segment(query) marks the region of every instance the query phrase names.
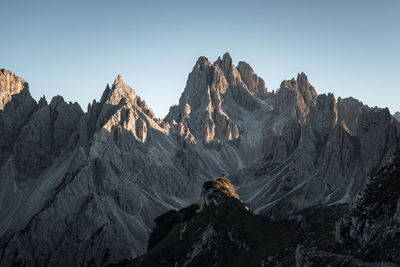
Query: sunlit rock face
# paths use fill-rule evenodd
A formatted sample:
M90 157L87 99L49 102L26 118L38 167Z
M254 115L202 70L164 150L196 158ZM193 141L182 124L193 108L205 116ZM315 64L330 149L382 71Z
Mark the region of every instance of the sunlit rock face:
M303 72L297 78L283 82L277 92L269 93L264 82L246 62L240 62L236 67L227 53L213 63L201 56L194 65L178 104L172 107L164 120L156 118L150 108L119 75L111 86L107 85L100 99L89 104L85 113L76 103L66 103L62 97L56 96L48 103L44 97L37 104L30 96L27 83L13 73L4 70L0 72L1 107L0 112L0 204L0 265L6 266L16 263L41 266L104 265L135 257L145 252L148 237L157 216L172 208L182 208L195 201L202 191L204 181L222 174L229 175L240 197L253 211L275 217L283 217L309 206L349 202L364 185L368 176L389 160L394 147L399 143L399 124L386 109L370 108L354 99L336 99L332 94L318 95Z
M400 263L400 251L398 247L400 239L400 154L398 151L389 164L380 169L370 180L362 191L358 194L349 211L338 219L335 224L333 235L325 239L324 241L308 242L297 247L296 256L297 266L318 266L322 265L331 266L398 266Z
M0 163L2 163L7 158L12 149L12 145L16 139L19 132L26 122L28 118L32 113L36 106L36 101L30 96L28 84L24 80L13 73L4 69L0 69L0 150L1 148Z
M200 197L200 210L205 209L203 208L212 204L217 206L225 201L230 198L235 198L239 200L240 199L229 179L223 177L216 180L211 180L207 181L203 184L203 188Z
M36 175L23 182L12 176L2 179L2 203L10 202L2 212L2 233L1 242L2 252L1 265L9 265L13 262L29 265L37 265L64 266L93 264L97 266L119 261L123 258L132 258L145 251L147 237L154 218L165 210L189 204L193 195L200 191L200 178L188 176L184 155L175 137L162 127L161 121L156 119L149 108L121 78L117 77L112 87L106 87L100 102L94 101L88 108L88 112L84 114L75 109L75 104L65 104L60 97L53 99L50 105L45 105L32 115L26 127L21 133L19 138L28 142L18 146L16 158L20 158L21 166L29 166L30 159L28 154L33 135L37 137L35 153L49 157L44 160L38 156L34 158L46 165L40 165ZM62 134L69 135L68 142L63 135L53 138L54 133L58 131L58 124L63 128ZM10 164L6 170L2 169L2 175L19 170ZM58 148L52 142L58 141L64 145ZM74 125L74 131L70 133L69 125ZM11 186L18 186L18 191L11 190ZM30 125L41 125L41 127L34 127ZM68 111L68 116L61 115ZM48 128L48 120L52 126ZM31 170L36 170L36 164ZM35 244L40 244L39 250Z
M176 124L185 125L186 131L184 131L186 136L204 144L216 145L226 141L234 142L239 139L241 128L237 120L232 113L237 112L239 116L243 117L246 115L239 113L262 109L259 99L255 98L254 95L266 98L267 91L264 81L258 77L247 63L242 62L238 65L239 70L232 64L232 60L229 54L225 54L222 59L220 57L213 65L206 57L200 57L189 76L186 87L180 99L178 106L172 108L166 118L171 124L174 120Z

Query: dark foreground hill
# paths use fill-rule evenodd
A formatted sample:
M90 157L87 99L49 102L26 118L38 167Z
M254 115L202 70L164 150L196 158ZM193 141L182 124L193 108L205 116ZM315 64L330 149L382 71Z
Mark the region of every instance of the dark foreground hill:
M299 266L400 266L400 153L397 153L393 161L384 167L372 178L349 211L345 212L346 207L341 206L318 208L303 211L287 220L274 221L264 216L254 215L240 199L227 178L208 181L203 185L200 201L180 210L172 210L158 217L155 221L156 225L151 235L147 252L133 261L123 261L118 266Z

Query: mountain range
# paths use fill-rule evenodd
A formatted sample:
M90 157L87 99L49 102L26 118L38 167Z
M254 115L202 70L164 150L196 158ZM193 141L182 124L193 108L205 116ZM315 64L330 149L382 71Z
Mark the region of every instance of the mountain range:
M305 224L309 210L346 209L379 170L392 161L400 140L400 122L393 117L387 108L368 107L354 98L335 98L333 94L318 94L303 72L296 79L282 81L279 89L269 92L263 79L256 75L250 65L244 62L233 65L231 56L227 53L212 63L205 57L200 57L190 73L178 105L172 106L164 119L157 118L141 97L119 75L111 86L107 85L99 101L95 100L88 105L86 112L76 103L67 102L60 96L53 97L49 103L43 96L37 103L30 95L28 83L8 70L0 69L0 265L53 266L101 266L129 261L145 253L157 227L154 220L167 211L175 208L182 209L197 200L204 189L204 182L225 175L230 179L238 195L232 203L242 203L252 223L276 226L273 222L290 220ZM295 250L298 255L305 255L306 247ZM176 211L173 216L185 216ZM290 240L291 246L298 241Z

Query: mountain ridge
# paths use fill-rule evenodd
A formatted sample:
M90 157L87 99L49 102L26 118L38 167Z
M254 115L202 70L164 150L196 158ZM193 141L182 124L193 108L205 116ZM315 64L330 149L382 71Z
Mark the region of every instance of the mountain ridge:
M188 81L177 106L173 106L164 120L157 119L149 107L119 75L111 86L107 85L100 99L89 104L85 113L77 104L67 103L60 97L53 98L49 105L44 97L37 103L30 95L24 81L13 78L3 70L0 76L0 92L16 88L22 93L12 98L0 112L0 125L16 124L14 128L0 127L0 134L3 153L0 163L0 199L4 206L0 213L0 264L57 265L89 264L100 266L134 258L145 252L147 240L155 218L171 208L182 208L192 203L201 192L203 182L222 173L229 175L243 201L255 212L272 217L284 217L315 205L330 205L334 203L349 203L367 181L368 176L388 161L399 142L399 124L386 109L371 109L352 99L337 99L332 95L318 95L303 72L297 78L282 82L280 90L269 93L264 83L245 62L234 66L228 53L212 64L206 57L200 57L188 77ZM323 179L317 179L327 173L332 173ZM369 164L365 170L363 164Z

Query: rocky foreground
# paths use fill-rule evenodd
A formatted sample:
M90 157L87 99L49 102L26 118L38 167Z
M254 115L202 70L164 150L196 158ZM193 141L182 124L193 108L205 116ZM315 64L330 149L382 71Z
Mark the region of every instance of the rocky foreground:
M44 96L37 102L30 96L28 83L8 70L0 69L0 265L55 266L101 266L133 259L146 252L149 236L155 226L154 219L172 208L182 209L197 200L205 181L225 173L236 187L238 194L252 213L283 221L293 218L301 222L322 209L326 217L335 217L340 211L325 212L333 207L346 207L365 186L369 178L390 161L400 142L400 123L384 108L370 108L353 98L337 99L331 94L318 95L305 74L301 73L294 79L283 81L279 89L269 92L265 83L246 62L234 65L229 53L211 63L206 57L199 57L190 74L178 105L172 107L164 119L157 118L141 97L119 75L111 86L107 85L99 100L93 100L84 112L77 103L66 102L61 96L55 96L48 102Z
M315 208L284 221L273 221L263 216L253 214L239 198L229 180L225 177L204 182L199 204L195 203L181 210L172 210L156 218L156 226L151 234L147 252L133 261L122 261L119 266L296 266L300 267L313 266L400 266L400 152L393 161L378 172L359 195L351 209L341 216L344 207Z
M195 203L181 210L172 210L156 218L156 226L150 237L148 252L130 263L123 262L119 265L136 266L254 266L279 261L281 266L294 265L294 257L288 257L289 254L294 254L295 245L302 240L301 233L292 222L275 222L263 216L253 214L239 198L229 180L224 177L216 180L211 180L204 183L199 203Z

